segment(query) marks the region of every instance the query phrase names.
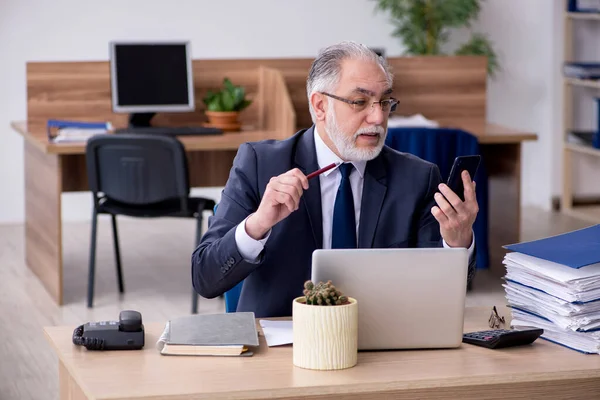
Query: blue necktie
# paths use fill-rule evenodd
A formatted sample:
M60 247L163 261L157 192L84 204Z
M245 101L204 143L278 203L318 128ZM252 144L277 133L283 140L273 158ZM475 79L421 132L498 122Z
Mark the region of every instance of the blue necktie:
M341 177L341 181L336 196L333 215L332 228L332 248L357 248L355 213L352 190L349 178L353 166L350 162L339 166Z

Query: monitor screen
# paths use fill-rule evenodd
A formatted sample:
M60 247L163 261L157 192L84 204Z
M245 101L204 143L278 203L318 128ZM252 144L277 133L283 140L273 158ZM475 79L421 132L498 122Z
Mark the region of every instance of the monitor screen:
M191 56L188 42L151 43L132 43L112 42L110 49L112 103L114 112L154 112L193 111L195 106L191 64Z

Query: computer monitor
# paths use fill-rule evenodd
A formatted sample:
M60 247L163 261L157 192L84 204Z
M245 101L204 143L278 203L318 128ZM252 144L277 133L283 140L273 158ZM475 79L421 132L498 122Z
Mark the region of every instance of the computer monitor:
M195 106L190 42L121 42L115 41L110 43L110 57L112 101L113 111L119 113L130 113L130 127L140 127L150 126L150 119L158 112L194 112Z

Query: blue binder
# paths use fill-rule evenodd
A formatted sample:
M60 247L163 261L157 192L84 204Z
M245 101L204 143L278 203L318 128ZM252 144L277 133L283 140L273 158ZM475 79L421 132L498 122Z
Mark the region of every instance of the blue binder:
M597 99L596 97L597 107L597 111L596 115L597 121L597 129L593 138L593 144L592 142L593 147L598 148L600 148L600 97L598 97Z
M506 249L560 264L576 269L593 264L600 263L600 225L595 225L590 227L547 238L528 242L504 246Z

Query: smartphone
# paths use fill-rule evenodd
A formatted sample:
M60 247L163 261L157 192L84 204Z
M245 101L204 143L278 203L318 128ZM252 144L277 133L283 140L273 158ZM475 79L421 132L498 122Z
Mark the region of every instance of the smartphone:
M481 160L481 155L471 155L469 156L459 156L455 158L454 162L447 181L447 185L453 192L457 194L462 201L464 201L464 187L461 175L464 170L468 171L471 179L473 181Z

